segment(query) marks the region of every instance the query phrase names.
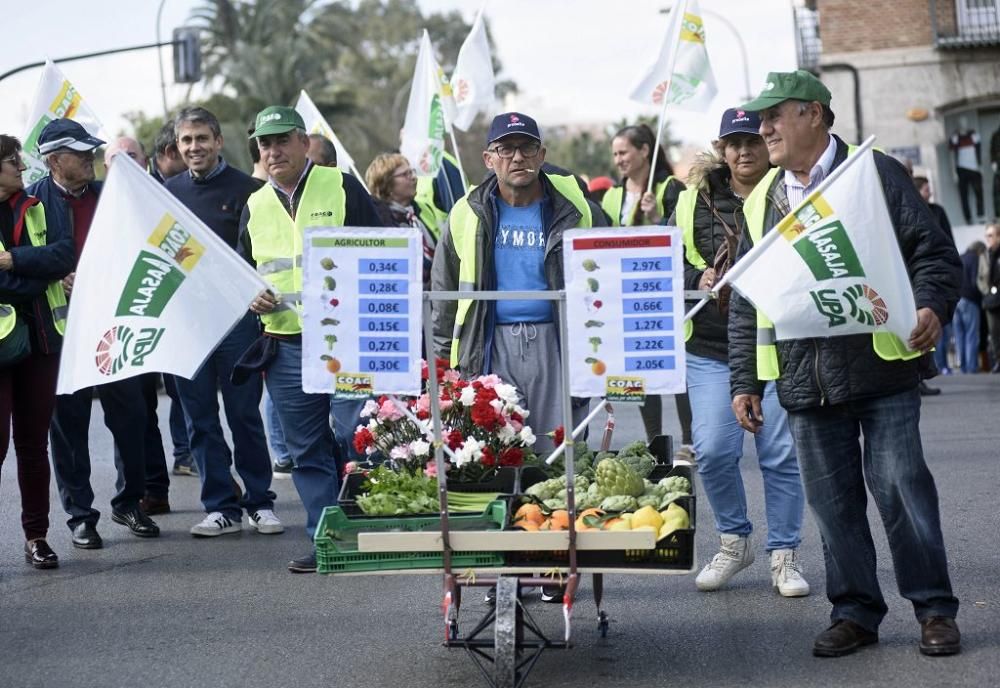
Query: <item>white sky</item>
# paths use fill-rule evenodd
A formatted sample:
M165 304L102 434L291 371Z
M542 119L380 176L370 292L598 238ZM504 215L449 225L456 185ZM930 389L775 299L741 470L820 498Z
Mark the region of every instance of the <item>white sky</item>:
M654 107L643 107L628 100L628 92L657 52L669 17L658 12L677 0L486 0L486 16L504 72L499 76L516 80L522 92L516 107L536 117L542 127L568 123L603 124L639 114L657 114ZM700 146L716 136L720 114L726 107L738 104L746 94L741 53L735 35L716 18L721 14L738 30L748 53L750 88L755 95L769 71L796 68L791 0L701 0L708 48L720 93L708 113L669 112L673 136ZM0 74L24 63L155 41L158 0L40 0L38 14L24 4L4 17L4 49L0 63ZM61 68L112 134L129 128L121 113L137 109L154 115L162 111L158 63L155 49L62 64ZM41 69L33 69L0 81L0 132L22 135ZM184 24L196 0L164 0L162 40L169 40L173 28ZM482 0L418 0L424 11L460 10L470 23ZM187 87L170 85L172 70L170 49L163 49L168 105L172 108L186 99Z

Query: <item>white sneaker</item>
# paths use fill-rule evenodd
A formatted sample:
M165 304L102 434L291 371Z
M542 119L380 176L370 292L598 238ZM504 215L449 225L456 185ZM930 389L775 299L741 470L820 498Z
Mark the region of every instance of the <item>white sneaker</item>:
M727 534L722 534L720 550L698 575L695 582L699 591L714 591L720 588L737 573L752 564L754 560L754 556L749 537Z
M284 527L272 510L266 509L261 509L250 515L250 523L260 534L279 534L284 532Z
M225 534L238 533L242 531L242 525L240 520L234 521L228 517L219 512L212 512L207 514L203 521L191 527L190 532L194 537L213 537Z
M673 458L673 464L682 464L696 465L696 455L692 445L682 444L675 452Z
M770 562L772 582L782 596L787 597L797 597L808 596L811 587L803 577L801 567L797 555L797 549L780 549L770 552Z

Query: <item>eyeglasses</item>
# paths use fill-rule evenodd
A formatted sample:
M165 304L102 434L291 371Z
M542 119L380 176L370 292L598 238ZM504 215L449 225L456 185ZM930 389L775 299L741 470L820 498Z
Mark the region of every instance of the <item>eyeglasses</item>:
M70 149L63 149L55 152L62 154L69 154L84 162L89 161L93 161L95 158L95 152L93 149L85 151L78 151Z
M10 163L19 169L23 166L22 158L18 155L13 155L2 159L0 162Z
M488 151L495 154L502 159L510 159L514 157L516 152L519 150L524 158L533 158L540 152L541 144L537 142L528 142L517 145L505 144L499 144Z
M415 170L410 168L402 172L394 173L391 177L396 178L402 177L411 178L416 176Z

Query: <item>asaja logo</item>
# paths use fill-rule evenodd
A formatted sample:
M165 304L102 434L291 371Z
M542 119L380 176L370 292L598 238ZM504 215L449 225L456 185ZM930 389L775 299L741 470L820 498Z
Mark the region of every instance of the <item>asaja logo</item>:
M883 298L868 284L858 283L848 287L839 295L835 289L822 289L809 292L820 314L828 319L828 325L832 328L845 325L849 316L860 324L870 327L882 326L888 321L890 316L888 307Z
M785 217L776 228L785 239L791 242L793 247L807 265L816 280L821 281L845 277L865 277L864 272L852 243L843 224L834 215L834 211L821 195L816 195L806 200L802 207Z
M260 125L264 124L270 121L281 119L282 115L276 112L264 116L260 118Z
M165 260L159 253L147 250L140 250L121 295L116 311L117 316L159 317L186 277L185 271L190 272L204 253L204 247L168 213L163 218L148 238L148 243L158 248L170 258Z
M141 328L136 335L128 326L116 325L105 332L99 341L96 349L95 364L102 375L111 376L121 372L126 366L143 367L146 357L156 349L165 330L164 328Z

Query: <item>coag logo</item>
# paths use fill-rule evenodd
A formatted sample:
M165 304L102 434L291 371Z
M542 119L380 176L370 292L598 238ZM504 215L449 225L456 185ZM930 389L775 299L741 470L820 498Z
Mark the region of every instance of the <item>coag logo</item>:
M610 401L633 402L643 402L646 398L644 378L633 376L617 376L609 375L606 379L606 399Z
M315 211L310 214L310 218L315 218L332 217L334 213L330 210L323 211Z

